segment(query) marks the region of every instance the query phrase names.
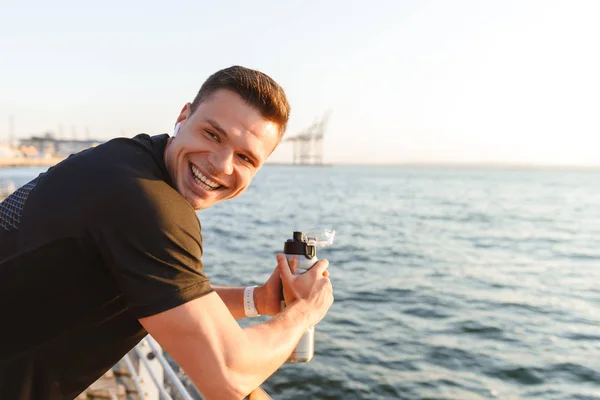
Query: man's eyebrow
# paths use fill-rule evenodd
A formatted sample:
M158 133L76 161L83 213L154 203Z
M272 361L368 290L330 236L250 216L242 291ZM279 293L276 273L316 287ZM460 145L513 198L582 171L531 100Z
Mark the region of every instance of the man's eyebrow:
M215 130L216 130L221 134L226 137L228 136L227 132L215 121L211 119L207 119L206 121L211 125L212 125Z
M211 119L206 119L206 122L211 125L214 129L224 136L228 138L228 135L226 131L215 121ZM255 162L261 162L261 158L254 152L250 149L246 149L245 151L248 155L251 158L255 160Z

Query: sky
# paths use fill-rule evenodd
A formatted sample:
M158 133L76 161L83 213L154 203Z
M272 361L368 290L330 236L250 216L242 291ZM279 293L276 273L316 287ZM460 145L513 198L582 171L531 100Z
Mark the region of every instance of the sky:
M285 89L292 108L286 137L294 136L330 110L324 141L324 161L328 163L480 163L509 164L600 165L600 1L509 0L483 1L255 1L204 2L200 1L107 1L90 3L78 1L0 0L0 141L7 140L11 115L17 138L52 130L65 138L89 136L103 140L140 133L158 134L172 131L175 119L185 103L192 100L204 80L215 71L236 64L264 71ZM284 141L268 160L274 162L292 162L292 144Z

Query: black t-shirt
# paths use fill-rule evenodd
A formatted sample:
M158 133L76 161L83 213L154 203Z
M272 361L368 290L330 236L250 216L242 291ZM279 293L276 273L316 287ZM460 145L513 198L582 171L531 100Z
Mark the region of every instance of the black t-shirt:
M174 188L166 169L163 157L168 135L150 136L143 134L131 139L119 138L69 157L15 192L0 205L0 399L72 399L84 390L141 340L146 333L137 319L165 311L211 292L211 284L203 272L201 226L193 208Z

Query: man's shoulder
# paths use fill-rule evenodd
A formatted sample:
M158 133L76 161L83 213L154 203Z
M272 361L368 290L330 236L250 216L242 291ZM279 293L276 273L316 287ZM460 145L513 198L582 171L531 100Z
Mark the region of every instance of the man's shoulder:
M89 162L94 168L98 168L104 171L109 171L119 169L139 169L140 171L157 172L162 175L166 174L166 167L164 161L164 152L168 139L168 135L162 135L152 136L145 134L139 134L132 138L121 137L112 139L86 152L82 152L74 156L75 159L80 158L82 163Z
M140 133L130 138L128 137L119 137L111 139L95 148L103 148L112 151L131 151L138 152L142 150L156 157L160 153L164 152L165 147L170 136L166 134L155 135L151 135L144 133Z
M97 177L92 181L99 182L99 190L103 199L102 203L109 209L119 208L117 215L128 209L125 219L133 218L158 221L164 225L178 224L184 221L192 221L197 224L197 218L193 209L184 197L180 195L172 183L164 161L164 152L169 135L150 136L146 134L140 134L130 139L126 138L118 138L107 142L98 158L99 164L93 175Z
M104 193L112 201L141 204L146 203L180 203L185 200L174 187L164 161L164 151L169 135L150 136L146 134L141 134L131 138L117 138L109 141L90 152L89 159L83 161L91 179L88 183Z

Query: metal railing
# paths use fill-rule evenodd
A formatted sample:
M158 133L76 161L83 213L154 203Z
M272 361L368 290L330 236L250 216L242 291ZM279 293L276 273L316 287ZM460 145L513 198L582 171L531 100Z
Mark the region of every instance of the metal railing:
M158 343L149 335L145 339L150 347L153 353L157 358L159 362L163 368L169 380L173 385L177 391L184 400L194 400L189 393L179 378L177 374L173 369L162 353L162 349Z
M147 400L173 400L173 396L167 391L167 386L176 394L178 399L189 400L194 400L194 399L170 364L163 354L161 346L149 335L148 335L127 354L122 359L126 369L131 378L140 399ZM138 368L134 365L134 361L138 361Z

